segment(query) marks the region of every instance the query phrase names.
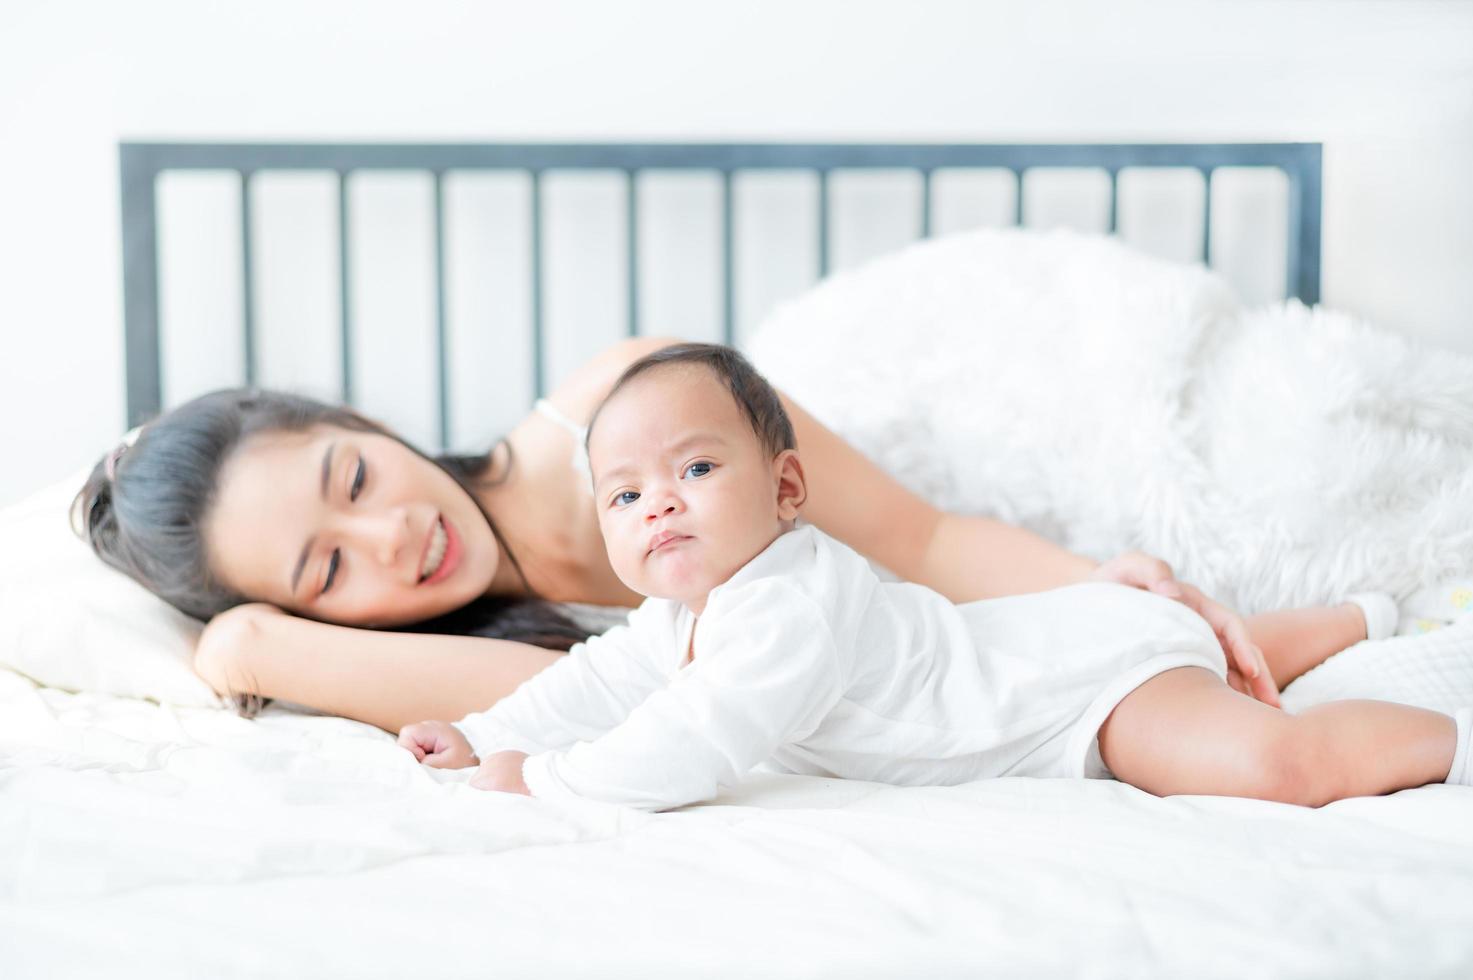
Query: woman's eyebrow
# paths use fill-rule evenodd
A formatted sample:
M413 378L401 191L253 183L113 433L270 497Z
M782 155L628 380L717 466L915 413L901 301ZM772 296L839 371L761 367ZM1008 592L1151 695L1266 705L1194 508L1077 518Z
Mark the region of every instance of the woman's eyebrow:
M293 571L290 582L290 595L295 596L304 567L315 540L315 535L308 539L300 554ZM331 469L332 456L336 443L329 444L323 456L320 485L320 497L326 503Z

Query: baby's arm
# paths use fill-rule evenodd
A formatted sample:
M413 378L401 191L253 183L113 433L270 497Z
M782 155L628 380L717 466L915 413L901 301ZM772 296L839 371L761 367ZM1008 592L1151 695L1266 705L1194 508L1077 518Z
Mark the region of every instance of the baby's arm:
M844 670L829 624L815 601L786 582L769 578L718 595L704 611L699 646L694 662L634 709L622 724L597 739L579 742L568 749L531 755L521 772L534 796L588 798L657 811L713 797L787 742L802 738L815 729L844 693Z
M600 735L619 724L636 705L664 682L648 653L668 618L644 605L632 612L629 621L574 647L567 656L532 677L486 711L469 714L455 722L432 721L406 726L400 733L400 744L431 766L462 767L484 760L501 750L514 749L526 752L541 752Z

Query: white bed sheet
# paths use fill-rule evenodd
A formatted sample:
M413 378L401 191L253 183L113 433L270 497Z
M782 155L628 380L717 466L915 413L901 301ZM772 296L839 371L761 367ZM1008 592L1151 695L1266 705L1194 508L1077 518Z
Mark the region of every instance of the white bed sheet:
M425 769L372 726L273 707L254 722L227 713L40 688L15 673L0 670L0 973L5 977L564 977L889 977L1034 976L1133 977L1468 976L1473 970L1473 789L1437 785L1314 809L1206 796L1159 799L1119 782L1006 779L924 789L756 772L713 804L657 815L592 803L570 807L469 789L468 773Z

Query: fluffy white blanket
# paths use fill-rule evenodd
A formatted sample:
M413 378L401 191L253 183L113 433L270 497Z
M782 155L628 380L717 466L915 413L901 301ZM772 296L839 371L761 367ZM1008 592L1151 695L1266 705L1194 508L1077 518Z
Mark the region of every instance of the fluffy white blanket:
M841 274L775 312L745 345L754 362L774 383L913 489L952 511L994 515L1037 531L1080 553L1102 558L1133 548L1164 557L1180 576L1245 612L1329 601L1350 591L1377 589L1399 596L1473 569L1473 358L1417 344L1345 315L1291 303L1244 310L1221 278L1204 268L1161 261L1100 236L988 229L925 242Z

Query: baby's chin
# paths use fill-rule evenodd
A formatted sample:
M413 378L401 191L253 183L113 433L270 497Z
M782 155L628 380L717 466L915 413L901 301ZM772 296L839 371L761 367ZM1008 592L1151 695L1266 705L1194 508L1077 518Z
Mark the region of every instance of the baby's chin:
M675 586L649 583L642 587L633 587L635 591L647 597L677 601L688 605L705 599L720 582L714 581L708 584Z
M688 604L704 600L711 590L717 587L724 580L721 576L706 574L685 574L676 576L653 574L645 574L621 579L626 586L642 596L676 601Z

